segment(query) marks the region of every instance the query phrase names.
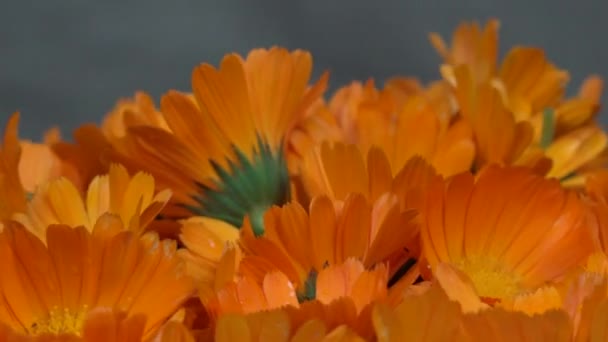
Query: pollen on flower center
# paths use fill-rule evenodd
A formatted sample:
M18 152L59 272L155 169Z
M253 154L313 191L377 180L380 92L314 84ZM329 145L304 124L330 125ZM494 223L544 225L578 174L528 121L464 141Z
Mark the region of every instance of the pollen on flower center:
M34 321L27 331L30 335L53 334L51 335L69 334L81 336L82 331L88 310L87 306L82 307L82 309L75 311L70 310L66 308L62 308L55 306L50 311L48 316Z
M474 285L478 295L483 298L492 299L498 299L510 298L521 292L521 278L517 275L505 268L502 263L494 259L483 256L484 257L469 257L461 260L454 265L467 275L471 280Z

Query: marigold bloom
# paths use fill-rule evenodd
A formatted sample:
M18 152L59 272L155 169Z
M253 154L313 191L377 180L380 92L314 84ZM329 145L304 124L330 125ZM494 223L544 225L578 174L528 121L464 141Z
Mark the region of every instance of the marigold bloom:
M193 217L183 221L182 220L179 238L186 248L178 250L178 255L185 260L186 264L187 273L195 279L197 283L211 283L216 276L216 269L220 260L228 248L231 244L235 245L239 238L239 233L234 227L222 221L210 218L202 217Z
M354 331L346 325L341 325L332 329L327 327L326 323L321 320L312 318L300 324L292 321L287 313L283 311L273 311L269 312L264 312L248 315L229 314L221 317L218 321L215 332L215 341L221 342L238 341L290 341L294 342L317 341L364 341L365 339L360 336Z
M384 264L380 264L370 270L365 270L363 264L358 260L351 258L342 263L331 265L313 274L306 284L306 288L296 293L296 288L286 275L279 270L273 269L264 272L261 276L253 275L246 262L235 259L234 249L230 249L221 260L214 283L209 286L205 284L201 287L200 298L214 318L226 313L251 313L276 309L288 306L296 308L300 308L300 303L311 301L317 301L324 305L329 305L334 301L344 299L350 301L354 306L356 315L361 313L367 306L376 301L384 301L387 297L388 270Z
M459 325L462 319L462 313L458 304L450 300L439 286L433 286L422 294L405 296L403 300L397 307L393 308L381 303L375 305L372 316L374 328L378 341L433 341L450 340L458 331Z
M80 176L77 171L73 166L63 162L55 153L52 148L52 145L60 140L60 132L56 129L52 129L45 133L44 142L38 143L27 140L21 140L20 143L22 151L21 157L19 163L19 170L20 178L26 192L31 194L35 192L37 187L51 180L61 177L66 177L76 184L80 184Z
M18 136L18 130L19 114L15 113L10 118L5 128L4 136L0 150L0 219L4 220L9 219L15 213L24 211L27 205L25 189L22 184L18 166L22 154Z
M46 341L59 341L63 342L74 341L100 342L111 341L142 341L146 317L144 314L138 314L127 317L126 312L118 312L105 308L99 308L87 313L82 324L82 332L80 336L66 332L60 331L62 327L58 325L56 329L60 332L56 334L48 333L31 336L25 336L13 330L4 324L0 324L0 340L5 341L41 342Z
M64 225L53 225L46 230L47 247L35 236L18 224L9 224L0 235L0 252L3 262L3 271L0 280L3 302L0 308L0 322L8 326L17 333L28 335L53 334L67 334L82 336L87 314L98 308L106 308L126 313L127 318L139 315L145 316L144 339L152 337L158 329L180 306L191 294L193 289L191 280L184 276L180 261L175 254L175 243L170 241L159 241L155 235L147 235L142 239L131 232L123 230L120 219L107 215L102 217L90 233L85 227L71 228Z
M18 220L26 227L44 241L47 227L53 224L65 224L72 227L83 226L91 231L98 219L106 213L116 214L121 219L123 226L139 234L143 233L168 201L171 195L171 190L165 190L155 194L155 183L153 178L148 174L141 172L131 177L124 167L116 164L111 166L108 174L96 177L90 184L85 197L81 195L75 185L65 178L55 180L41 186L29 202L25 211L14 215L14 219Z
M498 32L500 24L497 19L490 19L483 29L476 22L465 22L458 26L454 32L452 38L450 49L438 33L430 33L430 41L443 59L446 64L452 66L458 66L463 64L470 65L472 69L472 75L476 83L491 79L495 74L497 68L498 46Z
M394 171L400 170L408 160L417 155L423 157L442 174L449 175L470 169L475 153L471 129L466 123L458 120L445 119L445 114L436 112L439 107L422 92L399 96L395 86L380 91L374 88L373 83L369 82L364 87L357 82L338 91L330 103L330 108L336 117L339 126L344 133L344 142L358 145L364 153L374 146L381 149L386 155Z
M312 200L309 215L298 203L291 203L284 206L270 208L265 217L265 234L261 237L254 237L247 220L241 234L241 245L245 253L244 262L259 281L264 274L263 270L276 269L281 270L295 286L300 295L305 288L312 274L316 275L328 265L342 264L350 258L357 258L367 268L397 257L400 262L392 265L388 275L392 276L407 259L417 257L416 248L418 229L417 224L414 220L416 213L411 210L401 210L397 200L388 194L372 206L362 195L352 194L345 199L344 204L339 206L323 195Z
M204 63L193 71L193 97L173 91L164 96L161 102L161 110L172 133L149 126L132 127L122 143L117 147L123 157L132 159L138 168L152 172L159 182L175 190L175 202L187 208L191 213L223 220L239 228L245 215L250 214L257 230L262 230L261 219L264 211L272 205L285 203L289 198L290 187L284 149L290 144L290 133L304 117L309 107L325 89L327 80L326 74L316 85L307 90L313 61L309 53L299 50L292 52L279 48L267 50L253 50L245 60L235 54L226 55L218 69ZM175 206L172 215L189 215Z
M502 309L495 309L482 311L478 313L465 315L463 319L463 335L460 340L465 341L502 341L506 342L515 340L520 341L561 341L565 342L571 340L571 324L565 312L555 310L539 315L530 316L520 312L506 311Z
M349 194L356 193L364 195L370 203L374 203L387 193L392 193L396 195L404 208L421 208L427 186L431 180L438 177L434 168L418 156L411 159L399 170L393 171L385 154L381 149L372 146L366 154L355 145L323 143L307 154L302 163L302 168L300 180L304 192L310 198L317 196L327 196L333 201L343 202ZM349 169L348 173L343 172L346 164Z
M593 119L599 108L599 99L602 88L602 80L596 76L590 76L583 84L577 97L565 100L564 94L569 75L552 64L540 48L516 47L509 51L500 68L497 68L498 34L498 22L490 19L482 33L477 24L464 23L454 33L452 51L448 51L444 42L435 33L431 37L431 41L447 64L442 67L442 73L449 82L456 86L456 95L460 109L474 127L478 146L482 151L482 161L524 165L533 165L541 159L544 150L553 163L548 176L563 179L600 156L608 144L608 138L604 132L598 129ZM477 115L471 116L471 103L482 103L495 102L491 107L481 107ZM518 148L515 156L505 155L505 147L511 150L514 143ZM582 181L576 178L565 183L572 185L581 185ZM528 148L516 164L513 158L524 152L521 148ZM532 135L527 127L522 131L524 122L529 124L532 129ZM491 93L499 94L502 104L496 104L496 95ZM469 71L468 77L463 79L463 70ZM499 136L497 140L487 139L488 136ZM481 89L472 92L477 86Z
M454 70L454 76L456 80L455 95L459 105L461 114L471 125L476 139L478 153L477 158L477 166L494 163L505 165L515 165L523 156L524 152L531 142L533 137L533 129L527 121L517 122L514 116L504 105L497 90L488 83L475 83L467 66L461 66Z
M591 229L587 224L587 212L575 193L564 191L557 182L545 179L522 168L503 168L491 166L481 172L476 180L471 174L461 174L448 181L437 181L430 191L424 216L426 220L422 228L423 254L434 273L440 262L450 263L470 278L478 295L490 302L511 298L549 282L558 280L586 260L594 247Z
M169 128L161 112L156 107L152 98L147 93L139 91L135 94L133 98L128 98L119 100L111 111L104 118L101 128L105 136L112 142L124 137L127 133L129 127L138 126L148 126L157 127L169 131Z

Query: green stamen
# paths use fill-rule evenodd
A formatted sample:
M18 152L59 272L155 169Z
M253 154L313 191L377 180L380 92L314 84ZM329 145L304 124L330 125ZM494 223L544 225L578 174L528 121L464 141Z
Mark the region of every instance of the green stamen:
M286 162L282 152L273 152L268 144L258 137L258 145L251 160L241 151L234 146L236 161L229 161L227 168L222 168L215 160L210 162L219 179L212 188L199 183L201 193L192 197L198 202L199 206L186 206L190 211L198 215L210 217L222 220L236 227L241 227L245 216L249 215L254 233L259 236L264 233L263 217L266 210L272 206L285 204L289 199L290 194L289 177Z

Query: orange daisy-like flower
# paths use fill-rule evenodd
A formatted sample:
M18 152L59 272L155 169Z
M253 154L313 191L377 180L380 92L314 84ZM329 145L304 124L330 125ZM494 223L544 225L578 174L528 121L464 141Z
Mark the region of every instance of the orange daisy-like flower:
M236 244L239 239L239 232L231 225L223 221L205 217L194 217L189 219L182 221L179 236L180 240L186 248L178 250L178 254L185 260L187 273L196 280L198 284L212 282L216 275L218 265L228 246Z
M83 226L91 231L99 218L107 213L115 214L121 219L123 226L139 234L143 233L168 201L171 195L171 190L165 190L155 194L155 183L153 178L148 174L141 172L131 177L124 167L116 164L111 166L108 174L96 177L90 184L85 197L81 195L75 185L65 178L55 180L41 186L27 205L27 209L12 216L44 241L47 227L53 224L65 224L72 227Z
M318 83L308 89L312 65L312 59L309 53L299 50L290 52L280 47L267 50L254 50L244 60L237 54L226 55L218 69L204 63L193 71L193 97L173 91L164 96L161 102L161 110L171 132L148 126L131 127L124 140L117 147L126 164L151 172L160 183L174 190L177 207L173 207L172 215L188 216L192 213L223 220L239 228L245 215L250 215L257 233L262 232L261 222L264 211L272 205L285 203L289 198L290 187L285 151L290 142L290 133L305 116L309 107L326 88L327 76L322 77Z
M22 153L19 162L19 174L25 191L30 194L34 193L39 186L51 180L61 177L65 177L78 184L80 183L80 177L77 170L70 165L63 162L55 153L52 149L52 145L60 140L60 132L56 129L51 129L45 135L43 143L38 143L27 140L21 140L20 142Z
M462 318L462 313L458 304L449 299L439 286L432 286L421 294L412 294L404 297L402 302L394 308L382 303L376 304L373 310L372 319L378 341L430 341L451 340L458 331Z
M592 210L597 223L597 237L596 239L599 247L604 253L608 253L608 171L606 170L592 172L586 179L585 188L589 206Z
M148 126L157 127L161 129L169 131L169 128L161 112L156 107L152 98L147 94L143 92L137 92L133 98L119 100L111 112L106 115L102 124L101 128L105 136L112 142L124 137L127 133L129 127L140 126Z
M514 158L521 157L516 164L536 163L544 152L553 162L553 166L546 165L548 176L563 179L595 159L607 148L608 139L592 120L598 111L602 82L596 75L589 78L582 84L578 97L564 100L565 87L569 77L568 73L559 69L549 62L540 48L516 47L507 54L501 66L497 68L498 34L498 22L491 19L483 30L476 24L465 23L455 31L451 52L438 35L433 34L430 39L446 62L442 69L443 76L455 86L459 107L474 129L482 161L515 163ZM570 180L565 184L582 185L581 179ZM504 148L518 152L513 156ZM487 138L494 136L500 137L496 141ZM463 69L469 73L463 80ZM524 148L528 148L524 156L520 156ZM480 112L475 114L475 102ZM523 122L529 123L529 127L522 127ZM499 98L502 104L495 103Z
M533 137L533 130L529 122L517 122L512 114L503 104L498 91L488 83L475 83L469 68L464 65L453 70L457 85L455 89L455 95L459 105L461 114L471 125L475 135L478 150L477 161L477 166L493 163L504 165L509 165L521 163L524 152L531 142Z
M472 66L472 79L481 82L491 79L495 74L497 68L498 46L498 37L499 21L492 19L487 22L486 26L482 29L478 23L463 23L454 31L450 49L438 33L430 33L430 39L432 44L444 60L445 63L450 66L456 66L464 64Z
M51 334L56 335L67 334L81 336L87 332L82 329L90 324L86 321L89 314L99 308L125 313L127 318L143 315L145 319L143 334L145 340L153 337L162 324L169 318L192 293L193 289L191 279L184 276L180 260L175 256L176 244L170 241L159 241L155 235L149 234L141 239L130 231L123 231L121 219L107 215L100 218L91 232L84 227L72 228L62 225L51 225L46 232L47 245L18 224L9 224L0 235L0 252L3 262L3 271L0 277L0 287L2 302L0 306L0 322L18 334L31 335Z
M300 296L305 296L310 287L314 285L315 277L328 266L342 264L352 257L360 260L366 268L391 260L396 260L389 273L391 277L410 258L416 259L416 239L419 227L414 219L416 213L411 210L401 210L395 195L387 195L373 206L360 195L354 194L347 197L342 205L338 205L323 195L312 200L309 215L298 203L291 203L284 206L270 208L265 217L265 234L261 237L255 237L247 219L242 230L240 243L245 253L241 268L260 282L268 271L281 270L294 285Z
M381 91L375 89L373 83L369 82L364 86L357 82L339 90L331 101L330 106L344 135L343 141L359 145L364 153L374 146L383 150L395 171L400 170L408 160L417 155L423 157L442 174L450 175L470 169L475 153L471 130L466 123L456 120L450 121L445 113L437 112L441 105L436 105L434 100L422 90L414 91L403 89L391 84Z
M300 180L303 194L300 198L304 203L309 203L308 198L319 196L327 196L333 201L343 202L351 193L362 194L371 203L375 203L384 195L391 193L396 195L403 208L411 208L420 209L425 197L425 189L432 180L439 177L433 168L419 156L412 158L400 169L396 171L392 169L387 157L381 149L372 146L367 153L362 153L361 149L354 145L324 143L309 152L303 160ZM343 173L345 165L348 165L349 173Z
M19 114L15 113L10 118L5 128L4 137L0 151L0 219L4 220L9 219L15 213L24 211L27 205L26 195L19 172L19 163L21 156L21 148L18 136L18 131Z
M423 255L434 273L443 261L454 266L470 279L478 295L490 302L501 301L535 289L548 282L558 281L583 262L594 249L594 243L588 221L588 212L575 193L564 191L557 182L545 179L523 168L503 168L492 166L482 171L476 179L470 174L461 174L448 181L439 181L432 186L424 213L425 223L422 229Z
M273 310L288 318L290 327L292 333L304 326L311 320L316 321L315 330L326 332L341 326L349 327L359 334L368 335L371 330L369 313L373 303L387 300L387 270L382 265L371 270L364 270L363 265L354 259L349 259L345 263L328 267L320 272L312 285L313 291L302 297L297 295L294 286L281 271L271 271L266 273L261 283L250 277L242 266L238 272L235 268L234 250L230 250L223 261L212 289L203 287L200 294L201 299L216 321L215 330L216 335L227 317L238 317L233 314L248 315L242 318L249 318Z
M63 342L74 341L100 342L109 341L142 341L146 317L144 314L138 314L127 317L126 312L116 312L110 309L104 308L97 308L86 314L83 318L83 322L77 323L82 325L81 334L75 334L68 331L70 329L61 330L62 326L58 325L52 329L58 332L53 331L31 336L25 336L17 331L13 330L8 326L0 323L0 340L5 341L41 342L45 341L59 341Z
M316 300L326 306L339 299L346 298L353 303L357 313L361 312L371 303L378 300L384 300L387 296L388 271L384 264L380 264L372 270L366 270L361 262L355 259L351 258L340 264L331 265L321 270L310 280L304 292L297 293L294 284L281 272L276 270L265 273L260 283L247 264L240 262L238 270L229 263L234 261L233 251L229 251L227 259L222 262L222 269L218 270L218 277L212 285L214 289L203 288L201 292L201 298L207 309L215 316L227 313L250 313L279 308L286 306L299 307L300 302Z
M352 341L361 342L367 340L356 331L344 323L336 326L328 324L321 319L314 317L307 317L303 322L298 319L291 318L289 313L281 310L276 311L262 312L248 315L228 314L219 318L215 331L213 335L215 341L221 342L238 341L291 341L295 342L316 341ZM338 313L331 313L330 315L335 317Z

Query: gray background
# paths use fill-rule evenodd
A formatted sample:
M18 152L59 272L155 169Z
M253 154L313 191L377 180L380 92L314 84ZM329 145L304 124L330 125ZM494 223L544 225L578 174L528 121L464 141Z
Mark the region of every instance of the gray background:
M440 60L428 42L427 33L434 30L447 38L461 20L485 20L492 16L501 20L501 55L511 46L518 44L542 46L553 62L571 72L572 80L570 90L574 92L582 79L592 72L608 77L607 1L488 1L480 0L374 1L370 0L232 1L157 0L139 1L46 0L5 2L0 11L0 125L15 109L22 112L21 136L37 139L51 125L59 125L67 137L77 125L87 122L98 122L118 98L129 96L140 89L151 93L156 99L168 89L189 90L191 68L204 61L216 64L227 51L245 53L251 48L278 44L292 48L305 48L314 54L316 75L328 68L331 72L330 84L333 88L355 79L374 78L380 82L391 75L415 75L426 81L439 77L437 67Z

